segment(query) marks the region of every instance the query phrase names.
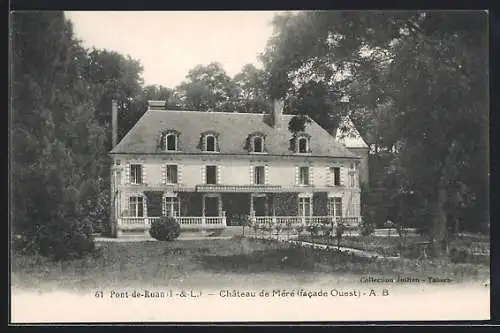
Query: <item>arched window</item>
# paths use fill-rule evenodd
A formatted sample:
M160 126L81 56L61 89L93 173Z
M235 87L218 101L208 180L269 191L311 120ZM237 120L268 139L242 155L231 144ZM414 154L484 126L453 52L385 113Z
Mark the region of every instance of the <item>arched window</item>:
M180 134L177 130L173 129L165 129L167 130L163 130L160 134L160 139L158 143L158 148L162 150L163 151L178 151L179 149L179 138Z
M206 151L213 152L217 151L216 150L216 139L214 135L206 135Z
M304 137L302 137L298 139L298 152L301 153L307 153L308 151L308 139Z
M259 153L264 151L263 142L263 141L262 137L258 136L255 136L253 140L253 151L255 152L259 152Z
M176 134L172 133L166 135L166 150L169 151L176 151L177 149L177 138Z

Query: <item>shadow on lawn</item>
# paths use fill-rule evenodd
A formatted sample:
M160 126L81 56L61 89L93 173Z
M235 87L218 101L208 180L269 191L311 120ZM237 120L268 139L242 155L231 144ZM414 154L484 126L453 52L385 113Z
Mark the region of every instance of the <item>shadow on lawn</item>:
M347 263L353 263L358 265L362 262L370 262L370 259L358 258L348 255L340 253L322 253L309 249L297 248L292 247L288 248L278 248L263 250L259 250L248 253L224 255L200 255L195 258L204 270L221 271L237 273L251 273L274 272L288 273L309 272L322 272L349 271L353 267L348 267Z
M290 249L271 249L260 251L254 251L250 253L229 255L201 255L196 258L201 265L203 269L215 271L224 271L238 273L282 272L293 272L306 270L310 271L314 269L315 265L313 258L304 258L299 251L293 251Z

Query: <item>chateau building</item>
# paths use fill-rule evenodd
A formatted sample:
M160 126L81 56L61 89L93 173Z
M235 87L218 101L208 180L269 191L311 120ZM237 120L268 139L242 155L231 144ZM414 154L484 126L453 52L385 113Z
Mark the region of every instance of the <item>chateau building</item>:
M349 224L360 223L360 181L366 181L368 147L348 120L347 124L352 127L354 134L344 137L337 132L332 134L313 121L307 124L303 132L293 133L288 130L288 123L293 116L283 114L283 101L277 101L269 114L166 110L166 101L149 101L148 109L133 127L110 152L112 159L111 209L112 233L118 237L129 231L147 231L152 221L163 215L175 216L183 229L207 230L242 224L243 219L251 218L255 221L290 221L307 224L316 222L319 218L340 219ZM113 138L116 143L116 105L113 105Z

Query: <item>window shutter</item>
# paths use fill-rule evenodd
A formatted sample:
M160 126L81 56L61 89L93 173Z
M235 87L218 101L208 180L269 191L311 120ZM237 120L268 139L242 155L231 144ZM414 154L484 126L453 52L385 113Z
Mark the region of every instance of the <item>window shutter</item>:
M314 168L315 167L311 166L309 168L309 183L310 185L314 185Z
M327 167L326 170L326 185L329 186L333 185L334 184L332 171L331 167Z
M221 180L221 167L222 166L218 165L216 167L216 184L218 184L222 183Z
M166 202L165 193L162 194L162 200L161 198L162 202L161 204L162 208L162 216L165 216L166 214L166 205L165 200Z
M166 184L167 180L166 175L166 171L167 167L166 164L163 164L161 168L161 184Z
M269 182L269 175L268 177L269 171L269 167L270 166L266 165L264 167L264 184L268 184Z
M178 164L180 165L177 165L177 171L178 175L177 176L178 180L178 184L182 184L182 174L183 176L182 172L183 170L182 165Z
M340 186L345 186L343 185L347 184L347 178L346 180L347 174L347 169L343 167L340 167Z
M124 215L127 216L132 216L132 212L131 203L130 194L128 194L125 196L127 204L127 208L128 214Z
M123 183L128 184L130 184L130 176L131 178L130 169L130 163L126 163L125 168L125 182Z
M252 165L251 164L249 169L250 171L250 184L254 184L255 180L254 179L254 166Z
M206 165L202 166L201 171L202 172L201 176L202 180L202 184L206 184L206 166L204 166Z
M298 185L299 185L300 175L299 176L300 171L300 167L298 166L296 166L295 169L295 184Z
M142 172L142 182L143 184L147 184L147 177L146 164L142 164L141 166Z
M147 217L148 216L147 207L147 197L146 195L142 195L143 201L143 213L144 217Z

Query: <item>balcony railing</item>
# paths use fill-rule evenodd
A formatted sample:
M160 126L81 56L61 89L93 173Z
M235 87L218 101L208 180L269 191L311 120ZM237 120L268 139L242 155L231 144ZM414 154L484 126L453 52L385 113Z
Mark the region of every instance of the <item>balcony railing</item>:
M218 229L227 227L226 220L225 211L219 216L210 216L190 217L184 216L174 217L181 226L181 230L192 229ZM152 222L161 218L162 217L120 217L118 220L118 230L149 230Z
M318 216L256 216L252 214L249 217L251 225L265 225L273 227L278 226L285 228L294 228L298 226L303 226L319 224L328 224L336 226L341 223L346 227L357 227L361 221L361 217ZM225 211L219 216L201 216L197 217L191 216L179 216L175 218L180 225L182 230L209 230L227 228ZM150 228L152 222L162 217L119 217L117 227L118 231L135 230L139 230L147 232Z
M301 225L304 226L316 224L332 224L335 226L341 223L347 227L351 227L358 226L361 221L361 217L351 217L329 216L256 216L250 215L250 223L260 225L264 224L273 226L277 225L288 226L292 227Z

